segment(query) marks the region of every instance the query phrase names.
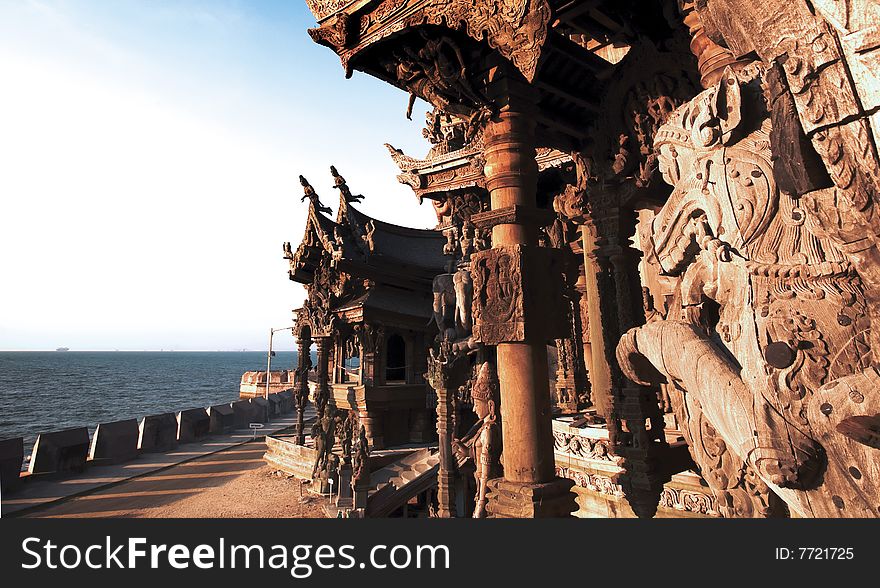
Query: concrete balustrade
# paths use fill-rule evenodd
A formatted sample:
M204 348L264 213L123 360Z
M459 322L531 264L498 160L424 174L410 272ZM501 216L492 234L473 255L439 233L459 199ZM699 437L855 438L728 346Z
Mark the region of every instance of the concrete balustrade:
M5 493L14 491L19 488L21 482L21 478L20 474L24 455L22 437L0 440L0 490Z
M89 436L87 427L78 427L54 432L42 433L38 436L33 449L28 471L32 474L42 474L72 472L81 472L85 469L89 450Z
M178 412L176 416L178 424L177 439L178 443L186 443L198 440L208 435L210 431L210 418L205 408L195 408Z
M207 410L209 417L209 432L212 434L221 434L230 432L234 430L235 426L234 412L232 408L229 404L222 404L209 407Z
M136 418L99 424L92 437L88 458L96 465L108 465L121 463L136 458L138 454L138 447L139 427Z
M178 446L177 437L178 422L175 414L171 413L164 413L166 414L155 415L144 417L140 424L139 431L138 448L143 452L162 452L172 450Z

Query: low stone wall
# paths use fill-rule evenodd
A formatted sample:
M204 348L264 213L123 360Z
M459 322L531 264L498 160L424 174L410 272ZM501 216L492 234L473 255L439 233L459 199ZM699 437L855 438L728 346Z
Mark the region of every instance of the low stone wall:
M263 459L273 468L301 479L311 479L312 471L317 453L314 448L307 445L297 445L293 442L295 435L283 435L279 436L266 436L267 450Z
M139 425L137 419L130 419L99 424L93 434L88 459L98 465L121 463L136 458L138 454Z
M28 471L32 474L41 474L75 472L80 472L85 469L89 450L89 435L87 427L80 427L54 432L42 433L38 436L33 449Z
M187 443L195 441L205 437L210 433L210 418L205 408L195 408L178 412L176 416L178 425L177 430L177 439L178 443Z
M270 410L269 401L261 397L253 398L249 401L252 407L253 420L250 422L260 423L264 423L268 421L270 416L269 412Z
M164 413L166 414L155 415L144 417L140 424L138 447L143 453L156 452L165 452L176 448L178 444L177 439L177 431L178 425L176 415L172 413Z
M229 404L221 404L208 407L207 412L210 420L209 431L212 434L219 434L228 433L234 430L234 412L232 408Z
M0 491L5 492L11 492L15 490L20 486L21 482L20 474L23 462L24 453L23 449L24 447L23 438L19 437L10 439L0 440Z
M282 400L279 398L278 393L273 393L268 395L267 399L269 403L269 414L270 418L277 416L282 414Z
M296 410L294 395L292 390L288 390L281 392L277 393L277 397L281 400L281 412L284 414L289 413Z
M86 426L39 434L28 465L28 474L46 475L82 472L89 465L113 465L136 459L140 453L156 453L174 450L181 443L195 442L212 434L228 434L237 429L248 429L250 423L262 423L295 410L292 390L270 394L269 400L262 397L171 413L147 416L141 420L130 419L98 424L90 440ZM21 472L24 461L24 440L20 437L0 440L0 488L4 492L13 492L29 477Z
M247 400L241 400L230 403L230 407L232 408L234 417L234 428L239 429L248 428L250 422L254 422L253 418L253 405Z

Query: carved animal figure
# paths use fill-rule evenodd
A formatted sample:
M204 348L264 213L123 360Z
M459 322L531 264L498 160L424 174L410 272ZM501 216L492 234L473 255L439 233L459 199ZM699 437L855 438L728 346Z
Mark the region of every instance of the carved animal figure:
M752 64L737 75L727 69L719 83L676 110L654 139L662 174L675 190L653 221L651 240L661 273L679 278L675 296L666 316L625 333L616 352L625 374L638 383L667 383L671 402L683 425L691 453L727 516L774 515L784 510L779 499L800 516L880 517L876 502L880 477L880 452L837 432L843 418L880 412L879 374L870 369L869 323L862 281L838 245L818 230L818 219L794 194L781 191L774 174L771 140L775 129L762 92L768 88L765 70Z
M465 269L461 269L454 274L453 279L453 283L455 295L455 311L454 318L458 336L465 336L471 332L471 308L473 293L473 285L469 270Z
M454 280L454 274L440 274L433 279L432 289L433 293L433 320L437 326L441 339L446 338L455 338L454 319L456 300L456 296Z

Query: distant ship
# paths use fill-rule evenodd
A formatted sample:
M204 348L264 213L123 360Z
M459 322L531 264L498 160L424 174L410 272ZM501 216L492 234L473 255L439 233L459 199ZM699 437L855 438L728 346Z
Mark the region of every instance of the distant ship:
M60 352L66 352L70 350L68 347L60 347L55 349L55 351Z

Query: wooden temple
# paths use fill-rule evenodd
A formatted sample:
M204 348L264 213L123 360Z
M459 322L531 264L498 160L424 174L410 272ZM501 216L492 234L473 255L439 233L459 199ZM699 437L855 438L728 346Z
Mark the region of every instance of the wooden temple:
M387 146L404 182L437 212L436 230L420 231L388 225L357 212L345 181L333 170L341 196L335 222L303 178L310 213L305 238L294 253L287 247L292 279L307 284L309 298L297 315L302 374L309 372L308 345L318 347L316 404L356 412L371 445L358 444L360 464L373 448L437 439L416 458L422 473L432 453L430 491L419 499L432 516L544 517L563 516L880 517L880 370L880 329L872 324L880 305L880 201L880 31L880 7L870 0L497 0L306 0L317 21L311 38L338 54L346 76L363 71L410 94L433 105L423 133L432 146L424 158ZM369 490L367 473L358 482L366 497L381 496L385 515L395 492L410 500L404 481ZM306 378L300 376L300 398L307 397Z
M317 344L317 398L324 398L338 410L354 411L365 428L371 447L377 449L400 444L425 442L435 437L432 412L428 404L430 393L423 376L427 369L427 351L437 332L432 326L431 286L434 276L443 271L446 263L442 253L443 235L435 231L410 229L378 221L355 209L353 203L363 197L352 195L344 179L331 167L340 196L336 219L330 218L311 185L303 178L304 199L309 198L308 218L303 239L295 252L285 243L285 251L290 260L290 279L305 284L309 296L298 311L295 332L300 349L301 369L310 367L310 345Z

